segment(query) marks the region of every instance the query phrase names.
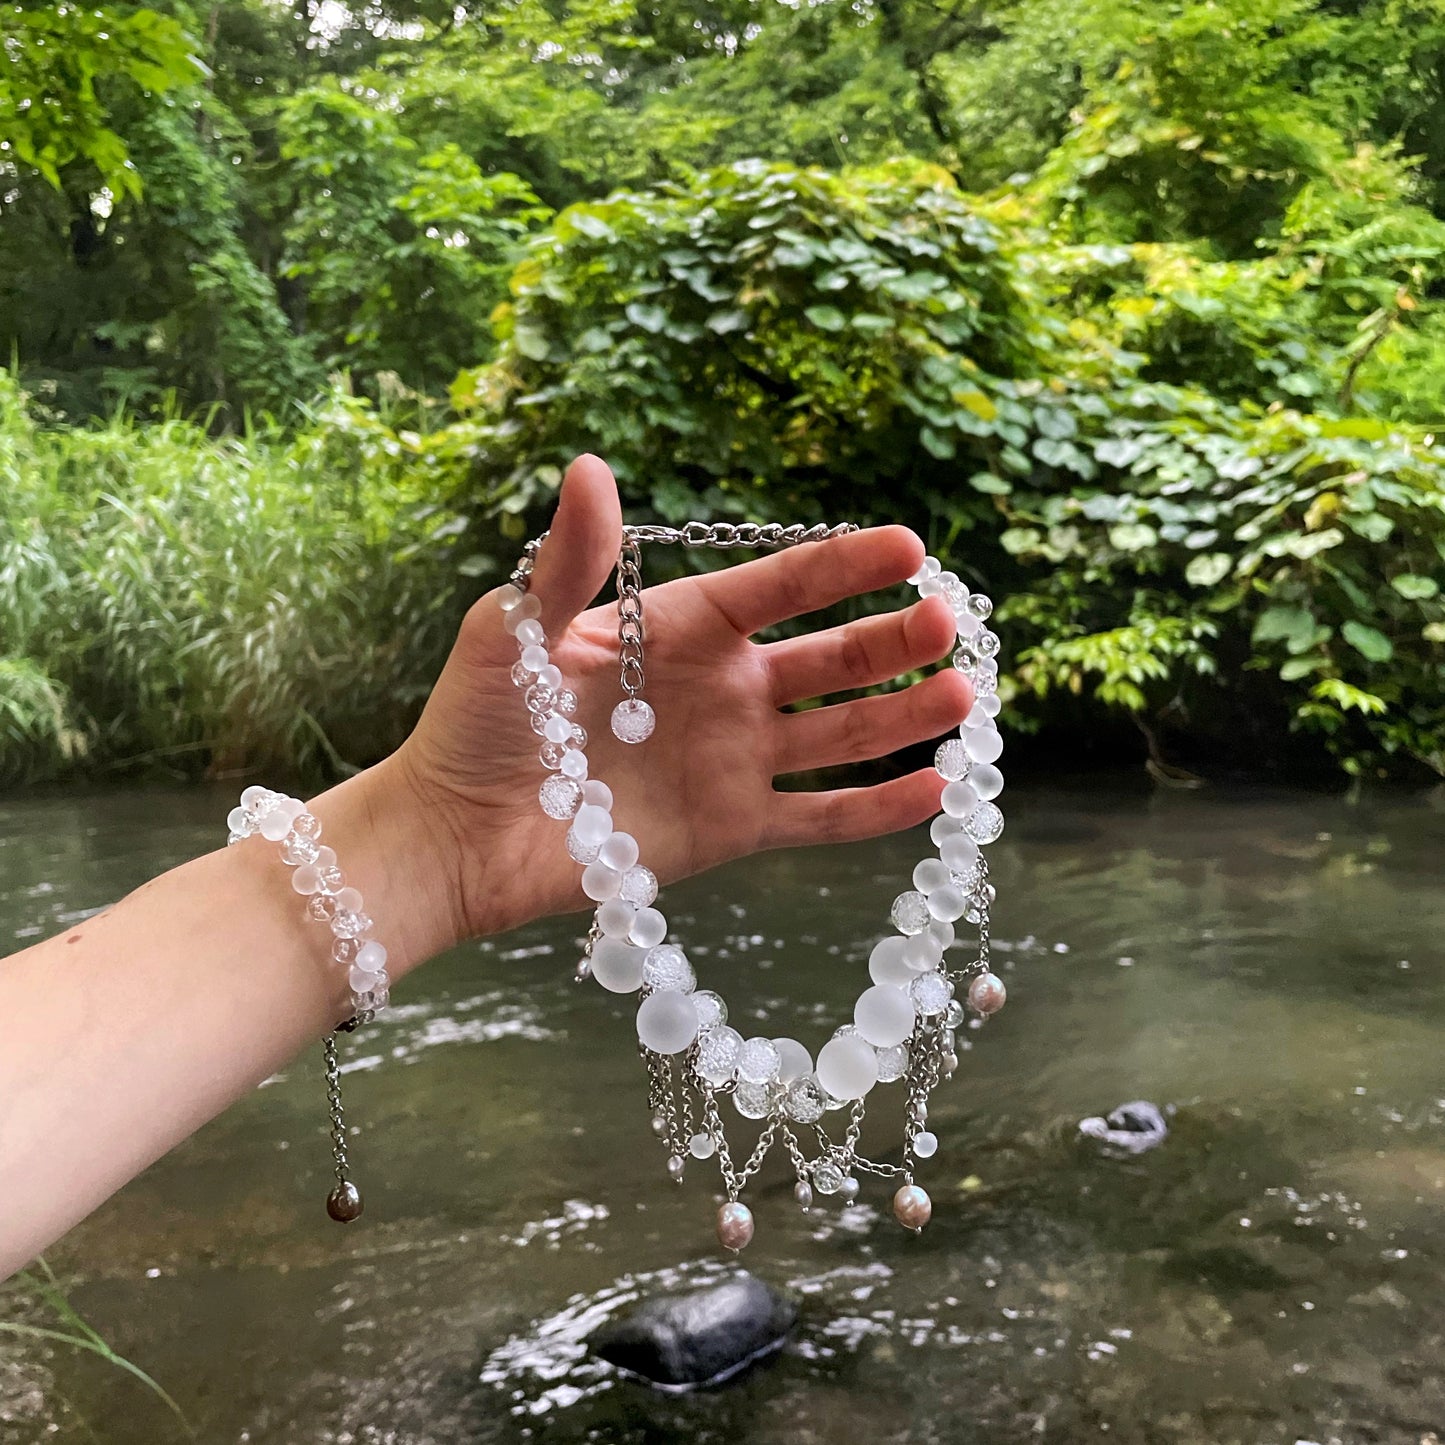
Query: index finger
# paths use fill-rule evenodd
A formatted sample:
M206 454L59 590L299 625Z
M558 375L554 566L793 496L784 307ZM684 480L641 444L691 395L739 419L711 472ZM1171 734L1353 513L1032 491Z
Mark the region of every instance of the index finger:
M778 622L828 607L847 598L897 584L917 571L925 556L925 547L916 534L904 526L888 525L825 540L800 544L741 566L724 569L698 578L708 600L745 636Z

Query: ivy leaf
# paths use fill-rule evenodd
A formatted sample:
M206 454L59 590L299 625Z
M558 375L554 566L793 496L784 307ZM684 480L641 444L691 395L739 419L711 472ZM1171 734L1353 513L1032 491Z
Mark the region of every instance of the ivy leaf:
M1289 641L1295 638L1312 636L1316 623L1313 615L1304 608L1296 606L1273 606L1268 608L1257 618L1252 634L1252 641L1256 644L1269 641Z
M534 361L544 361L549 355L550 347L546 334L532 327L517 326L514 335L514 342L518 350L527 358Z
M1425 600L1435 597L1439 592L1439 585L1433 578L1417 574L1403 574L1391 579L1391 585L1399 595L1409 600Z
M988 472L980 472L974 474L970 479L970 484L976 490L983 493L993 495L1008 495L1013 491L1012 484L1006 480Z
M653 334L658 334L662 332L667 322L667 314L664 308L656 304L632 302L625 307L625 315L634 325Z
M1344 542L1344 535L1338 528L1328 528L1318 532L1300 535L1290 538L1285 545L1285 550L1291 555L1302 560L1307 560Z
M955 456L956 448L952 439L925 425L920 431L920 440L927 451L933 456L941 460L948 460Z
M1224 553L1212 553L1198 556L1191 559L1185 570L1186 580L1194 586L1205 587L1215 586L1228 575L1233 565L1232 557Z
M1297 681L1317 671L1327 663L1327 659L1319 654L1311 654L1307 656L1288 657L1278 670L1281 680L1288 682Z
M804 313L807 319L823 331L836 332L841 330L847 325L847 319L842 311L835 307L824 305L816 305L807 308Z
M1379 663L1389 662L1394 654L1394 648L1389 638L1382 633L1354 619L1344 622L1341 632L1345 639L1369 661Z
M739 309L733 309L714 313L706 322L708 329L720 335L745 329L749 323L749 312Z
M1037 530L1030 528L1008 528L1001 534L999 540L1005 551L1016 556L1035 550L1042 541L1042 536Z
M1111 545L1120 551L1129 552L1139 551L1155 545L1158 540L1158 535L1153 527L1145 523L1120 523L1110 529L1109 538Z

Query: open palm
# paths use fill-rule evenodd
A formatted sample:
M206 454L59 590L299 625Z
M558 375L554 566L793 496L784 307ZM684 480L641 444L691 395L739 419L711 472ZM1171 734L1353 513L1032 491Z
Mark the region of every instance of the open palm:
M639 839L643 861L664 882L759 849L875 836L919 823L937 810L942 781L931 768L871 787L813 792L777 792L779 776L878 757L956 726L972 704L967 681L950 668L904 691L795 713L782 711L791 703L881 682L941 657L955 641L952 613L941 598L801 638L760 645L749 639L761 628L906 579L925 555L920 539L903 527L884 527L793 548L719 572L677 580L645 591L646 697L658 716L656 730L642 746L623 745L609 731L610 710L620 696L616 607L587 608L615 568L622 532L616 484L601 460L583 456L568 470L556 517L531 578L551 656L577 695L591 773L612 788L615 825ZM578 869L563 849L565 827L538 809L539 745L509 672L518 655L494 593L472 608L418 728L399 756L446 839L458 912L454 931L463 936L509 927L540 914L584 906Z

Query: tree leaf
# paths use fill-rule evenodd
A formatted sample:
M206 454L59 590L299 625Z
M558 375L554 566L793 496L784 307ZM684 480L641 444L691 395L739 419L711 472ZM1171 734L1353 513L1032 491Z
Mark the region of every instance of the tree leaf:
M827 305L816 305L806 308L804 314L809 321L824 331L835 332L843 330L847 323L847 318L838 308Z
M1399 595L1409 600L1425 600L1435 597L1440 591L1439 585L1433 578L1418 574L1402 574L1391 579L1391 585Z
M1369 661L1381 663L1390 661L1394 654L1393 644L1385 634L1354 619L1349 619L1342 625L1341 632L1344 638Z

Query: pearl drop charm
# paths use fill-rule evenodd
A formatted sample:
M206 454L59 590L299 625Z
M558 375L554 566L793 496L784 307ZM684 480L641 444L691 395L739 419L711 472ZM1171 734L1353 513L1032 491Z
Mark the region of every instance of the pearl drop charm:
M893 1199L893 1211L899 1223L915 1233L919 1233L931 1218L932 1204L929 1196L920 1186L908 1184L899 1188Z
M753 1239L755 1226L752 1211L745 1205L737 1201L729 1201L719 1208L717 1219L717 1236L721 1245L727 1250L736 1253L746 1247Z
M986 973L974 979L968 988L968 1002L977 1012L986 1017L998 1012L1006 1003L1007 993L1004 982L992 973Z
M681 1156L673 1155L668 1158L666 1167L670 1178L679 1185L683 1182L685 1167L685 1161Z
M336 1222L345 1223L353 1222L362 1214L364 1207L362 1196L356 1185L349 1181L343 1181L332 1190L327 1200L327 1211L330 1218Z
M793 1192L795 1200L804 1212L809 1211L813 1203L813 1190L806 1181L800 1180L795 1184Z

